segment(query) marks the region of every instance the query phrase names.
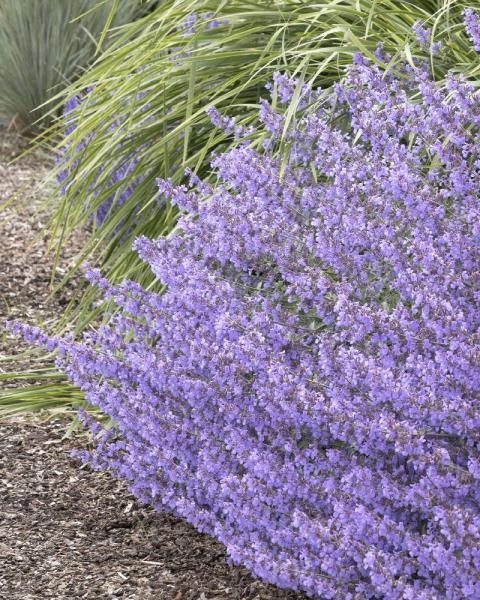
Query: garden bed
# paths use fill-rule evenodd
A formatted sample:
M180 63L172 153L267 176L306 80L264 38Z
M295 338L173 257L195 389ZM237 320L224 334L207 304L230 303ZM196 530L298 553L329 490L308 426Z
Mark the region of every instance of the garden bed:
M294 593L283 591L253 579L246 570L229 566L222 544L197 532L184 521L139 505L121 482L79 466L78 461L70 457L70 448L87 444L87 436L64 438L70 421L64 420L17 419L0 423L0 597L15 600L78 598L92 599L113 598L172 600L283 600L304 598ZM6 164L20 149L4 141L0 146L0 237L0 319L17 318L51 327L74 291L75 281L54 299L48 300L53 257L47 253L48 238L45 228L52 206L45 199L46 191L42 183L47 165L32 156L12 165ZM28 346L4 334L0 339L0 356L6 357ZM80 247L81 233L62 256L57 275L63 275ZM0 370L18 370L41 364L26 357L0 364Z
M304 596L280 590L253 579L246 570L229 566L222 545L209 537L198 533L184 521L139 505L127 491L124 484L105 474L98 474L87 468L79 469L79 462L69 456L69 448L87 443L86 437L62 440L69 424L66 420L45 421L17 421L0 423L0 597L12 600L40 600L122 598L132 600L275 600L300 599Z

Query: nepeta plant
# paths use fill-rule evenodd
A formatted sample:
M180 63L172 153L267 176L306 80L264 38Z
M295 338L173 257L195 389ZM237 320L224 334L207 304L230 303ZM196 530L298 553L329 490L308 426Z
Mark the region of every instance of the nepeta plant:
M98 469L107 468L128 481L135 496L161 510L170 510L223 541L232 559L273 583L307 592L311 597L344 600L371 598L423 600L480 598L480 158L479 153L480 99L468 83L450 76L443 90L430 79L427 68L406 66L388 74L357 56L345 79L331 94L323 94L276 74L273 90L280 108L263 101L259 117L268 138L261 149L244 140L211 161L217 183L209 185L190 174L190 184L178 187L159 180L160 191L186 212L169 238L137 239L136 249L167 288L163 294L150 293L129 280L114 288L95 270L88 277L123 309L108 325L84 335L80 341L48 338L36 328L12 325L29 340L59 351L59 363L90 401L113 419L115 426L107 431L94 422L97 450L83 457ZM213 118L238 136L243 134L234 123L213 112ZM296 115L281 108L293 98L299 101Z
M181 25L180 29L183 30L185 37L196 33L199 24L202 23L206 30L214 29L229 23L225 19L219 20L214 18L214 13L210 12L199 14L195 12L191 12L184 20Z
M437 42L433 42L432 37L432 29L430 28L425 29L421 25L419 21L418 21L413 25L412 29L416 36L417 41L421 48L425 50L431 51L432 54L437 54L442 47L441 43Z
M465 28L468 35L476 51L480 51L480 24L478 16L475 11L467 7L464 11Z

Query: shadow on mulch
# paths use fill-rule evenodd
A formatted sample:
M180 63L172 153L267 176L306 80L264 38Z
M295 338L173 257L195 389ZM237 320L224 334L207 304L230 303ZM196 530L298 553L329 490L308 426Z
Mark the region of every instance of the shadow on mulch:
M135 600L304 600L306 596L282 590L253 579L245 569L228 566L223 546L208 536L198 533L184 521L140 505L128 492L122 482L79 466L78 461L69 455L72 439L62 440L67 426L66 420L45 423L31 422L1 423L0 432L0 598L7 600L55 600L79 598L93 600L116 598Z

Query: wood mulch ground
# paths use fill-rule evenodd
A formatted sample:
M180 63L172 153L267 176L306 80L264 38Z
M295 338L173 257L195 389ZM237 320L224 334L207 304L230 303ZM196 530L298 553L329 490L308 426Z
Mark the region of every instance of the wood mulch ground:
M70 421L63 419L17 419L0 421L0 600L42 600L123 598L134 600L304 600L303 595L278 589L252 578L246 570L229 565L222 545L209 537L198 533L184 521L152 510L136 502L122 482L80 466L78 461L70 456L70 449L88 444L86 436L77 434L64 438ZM47 255L47 238L45 224L53 207L45 205L45 189L41 183L46 167L44 162L29 158L12 165L6 163L12 156L11 147L3 141L0 133L0 358L23 349L24 345L2 333L5 317L43 323L47 328L54 323L71 294L75 282L58 297L48 302L52 258ZM74 240L62 257L59 276L63 274L80 246L81 234L77 244ZM15 369L28 367L28 359L15 362ZM0 373L6 369L5 362L0 362Z
M299 600L302 596L275 588L252 578L246 570L228 565L223 546L208 536L198 533L184 521L140 505L127 491L123 483L103 474L80 468L77 460L69 456L69 448L86 444L79 436L62 441L68 422L58 420L44 423L35 422L2 423L0 427L0 598L7 600L40 600L121 598L132 600Z
M49 298L51 290L50 283L54 261L54 252L50 250L47 224L55 206L54 181L48 176L51 160L37 154L31 154L17 161L12 162L16 155L26 149L18 144L18 138L6 136L0 128L0 373L10 371L42 366L43 361L19 358L14 361L5 361L10 356L30 349L26 343L5 333L4 324L6 320L20 319L32 324L39 324L47 330L51 330L72 296L79 279L75 279L53 298ZM61 257L56 269L54 280L58 283L73 263L85 237L85 232L78 232L62 250Z

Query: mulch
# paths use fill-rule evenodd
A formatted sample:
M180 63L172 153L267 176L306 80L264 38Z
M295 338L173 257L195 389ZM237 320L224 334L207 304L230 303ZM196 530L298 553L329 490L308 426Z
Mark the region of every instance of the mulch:
M251 577L247 570L229 565L223 546L212 538L197 532L186 522L138 503L122 483L106 473L97 473L82 465L69 454L72 447L86 447L89 438L78 433L65 437L70 422L64 418L0 420L0 600L44 600L121 598L131 600L303 600L305 596L273 587ZM16 152L10 146L0 143L0 359L27 347L3 333L4 318L16 318L41 324L47 329L52 326L73 293L75 280L61 294L49 300L52 257L48 252L48 238L46 224L53 208L44 201L48 191L43 182L48 164L31 156L11 165L6 163ZM78 240L73 240L62 254L58 275L63 276L80 248L83 234L79 232ZM14 362L14 370L29 367L28 357ZM0 372L10 370L0 361Z
M80 282L80 277L73 278L68 285L51 299L51 277L55 261L54 250L49 245L48 222L55 208L56 197L53 191L54 181L48 175L51 162L48 157L30 154L19 160L14 160L25 148L18 145L18 138L6 136L0 128L0 360L0 372L21 370L30 366L40 367L47 364L37 358L33 365L32 358L25 359L16 357L15 361L5 361L8 357L30 349L28 344L5 333L4 326L5 320L19 319L31 324L38 324L48 331L52 330ZM59 282L72 266L85 238L85 232L79 231L64 247L54 273L54 283Z
M69 447L84 447L87 439L77 436L63 440L68 423L62 421L2 423L0 427L0 598L7 600L42 600L119 598L134 600L301 600L304 596L276 588L252 578L245 569L229 565L222 544L199 532L184 521L141 505L129 494L123 482L114 479L107 474L80 467L78 460L70 456Z

